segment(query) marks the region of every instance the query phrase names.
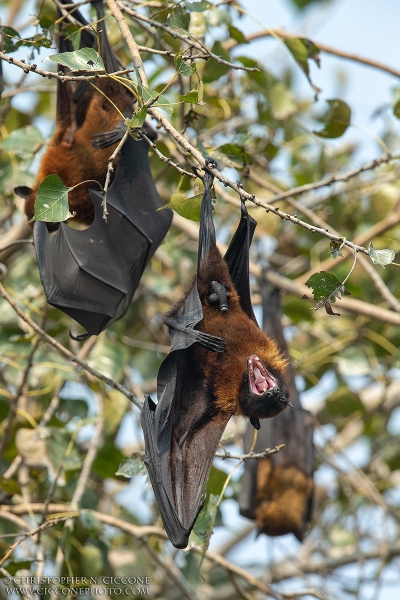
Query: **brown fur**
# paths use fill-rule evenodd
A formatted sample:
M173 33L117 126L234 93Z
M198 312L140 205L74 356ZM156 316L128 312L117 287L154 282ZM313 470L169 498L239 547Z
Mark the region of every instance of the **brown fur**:
M279 466L272 470L271 460L266 458L259 461L257 472L257 486L255 516L259 532L271 536L278 536L294 532L301 534L308 508L308 504L313 490L313 482L312 477L307 477L302 471L295 467L285 467Z
M87 180L95 180L104 186L107 169L108 160L117 144L103 149L94 148L91 143L94 134L109 131L117 125L121 117L107 98L90 86L90 90L83 95L75 110L78 117L84 112L84 121L79 127L79 117L76 125L72 123L68 124L63 120L58 123L52 139L42 159L35 186L25 203L25 212L29 220L34 216L34 206L39 185L49 174L58 174L64 185L70 187ZM93 182L80 186L70 192L68 196L70 212L76 212L76 220L87 225L92 222L94 215L94 207L87 188L97 186ZM104 92L123 113L129 104L133 105L133 98L121 85L114 82L105 80L96 83L98 88ZM81 102L85 105L82 111Z
M247 358L253 354L257 354L261 360L274 376L279 376L284 379L285 368L287 362L280 352L276 343L264 334L240 307L239 297L232 282L227 265L217 248L211 248L207 259L199 270L197 280L199 294L203 309L203 318L196 328L211 335L225 339L227 343L224 353L211 352L197 345L193 346L193 358L190 362L195 365L199 365L202 371L201 384L209 387L210 394L216 399L212 411L222 411L229 415L246 416L239 402L240 390L247 373ZM211 291L210 284L214 279L225 286L231 295L228 301L229 311L223 314L217 306L209 304L208 297ZM172 310L171 314L175 313L185 298Z

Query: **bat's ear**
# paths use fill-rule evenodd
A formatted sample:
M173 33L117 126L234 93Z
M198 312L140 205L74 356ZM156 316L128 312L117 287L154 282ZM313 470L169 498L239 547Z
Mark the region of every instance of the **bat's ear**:
M26 186L18 186L14 188L14 193L19 196L25 199L26 199L29 197L33 190L30 187Z

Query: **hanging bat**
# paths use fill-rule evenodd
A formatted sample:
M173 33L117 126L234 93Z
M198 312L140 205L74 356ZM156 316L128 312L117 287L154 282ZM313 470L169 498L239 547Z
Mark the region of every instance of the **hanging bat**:
M300 542L309 526L313 502L313 475L315 459L313 440L313 420L311 414L302 408L295 382L294 368L289 364L287 370L294 410L282 413L273 421L263 421L253 450L258 453L283 443L285 447L278 453L267 458L246 461L239 497L240 514L256 521L258 532L271 536L276 536L293 533ZM273 290L264 281L261 288L264 318L263 328L267 335L273 337L277 342L282 352L289 357L281 320L280 295L278 288ZM248 452L252 445L254 433L248 426L244 439L244 452Z
M164 204L158 194L151 174L146 141L136 141L129 137L122 149L114 178L107 195L108 222L103 221L101 206L103 198L99 191L81 186L70 192L69 209L77 212L76 219L90 227L83 230L74 229L61 222L52 234L46 222L36 221L33 230L34 242L41 278L48 302L68 314L88 331L76 339L83 339L90 334L97 334L126 313L145 267L167 233L172 217L172 211L156 211ZM106 148L120 122L120 116L108 101L87 82L83 81L76 85L58 83L57 98L57 122L56 131L40 167L37 184L48 174L57 173L65 185L71 186L83 180L94 179L104 183L111 149ZM123 86L107 78L95 82L123 112L133 105L133 97ZM110 48L103 23L99 34L101 55L109 72L120 68ZM34 190L21 189L27 193L26 208L27 216L32 218L37 186ZM94 45L94 34L85 28L82 32L82 45ZM73 10L73 16L82 25L87 24L79 11ZM72 49L60 34L60 50ZM102 16L101 3L96 3L98 18ZM96 144L105 148L94 148L91 141L97 133Z
M254 427L259 428L259 419L275 416L288 405L289 392L284 375L286 362L275 343L258 328L252 308L249 283L249 249L256 223L248 214L243 202L241 220L224 258L217 249L212 214L212 174L206 170L203 179L205 188L202 201L199 240L197 275L189 291L164 318L171 336L171 351L159 369L157 385L158 405L147 396L142 414L142 423L145 441L145 461L167 534L175 548L185 548L190 534L203 503L203 491L220 438L230 417L234 415L249 417ZM215 166L215 162L208 159L207 166Z
M87 81L57 81L57 97L56 130L42 159L34 189L24 186L15 187L15 193L25 199L25 212L29 220L33 218L35 202L39 185L50 174L58 174L64 185L71 187L88 180L95 180L104 186L107 170L109 157L125 130L120 124L121 116L114 106L127 116L132 115L133 106L136 100L128 88L111 78L100 78L93 82L98 90ZM94 208L89 189L92 182L80 186L70 191L68 197L69 209L71 213L75 212L74 223L90 224L94 217ZM121 69L121 65L111 49L104 24L104 12L102 0L91 2L95 7L99 24L98 37L101 55L107 72L111 73ZM57 41L60 52L73 51L72 43L63 36L63 26L76 22L84 28L89 24L78 10L74 9L61 22ZM80 47L99 48L95 33L89 29L82 29ZM58 64L58 70L66 74L72 72L66 67ZM121 135L111 135L117 127ZM149 137L155 136L152 129ZM67 0L62 0L61 4L67 4ZM57 15L61 17L60 10Z

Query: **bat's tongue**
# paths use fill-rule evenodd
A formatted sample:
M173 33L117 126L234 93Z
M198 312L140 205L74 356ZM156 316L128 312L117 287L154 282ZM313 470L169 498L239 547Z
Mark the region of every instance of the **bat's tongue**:
M248 359L248 365L250 386L252 392L258 395L262 395L266 391L271 388L275 387L276 383L275 379L268 371L261 362L257 355L251 355Z

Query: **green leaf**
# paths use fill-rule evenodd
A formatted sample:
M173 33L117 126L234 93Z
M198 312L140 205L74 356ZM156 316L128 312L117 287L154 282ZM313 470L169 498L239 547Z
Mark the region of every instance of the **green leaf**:
M232 25L229 25L228 28L229 34L231 38L235 40L238 44L247 44L249 43L245 36L244 35L239 29Z
M167 97L154 90L149 89L138 85L139 92L145 104L157 97L157 100L150 105L152 106L162 108L168 115L172 116L173 112L173 108L170 102Z
M340 299L342 294L346 295L350 295L350 293L337 278L335 275L323 271L314 274L305 282L308 287L312 288L314 299L318 302L313 309L313 311L318 310L321 306L325 306L326 312L331 315L338 315L338 313L334 313L330 304L335 303L336 298ZM308 299L306 295L302 298Z
M270 91L269 98L272 113L274 118L278 120L285 120L297 111L297 105L293 93L281 82L277 82Z
M351 116L351 109L346 103L338 99L327 100L330 107L324 116L321 120L325 123L324 129L318 132L317 131L313 131L317 136L325 138L337 138L344 134L350 124Z
M26 126L12 131L8 137L4 141L2 145L3 149L9 152L13 152L22 158L26 159L31 157L40 149L44 142L41 132L35 127L31 126Z
M330 243L330 250L329 254L335 259L338 257L342 257L344 256L341 251L341 249L343 246L344 242L341 242L332 240Z
M12 576L15 576L19 570L23 569L29 570L32 564L37 561L37 556L36 558L30 557L23 557L11 559L5 562L3 566L6 571Z
M213 494L219 496L221 492L226 481L227 476L226 472L223 471L214 466L212 466L207 482L205 490L206 494Z
M236 167L242 168L252 163L252 160L249 154L244 150L243 146L235 143L227 143L217 148L217 150L234 162Z
M75 215L69 212L68 199L68 192L72 190L72 187L65 187L58 175L53 174L45 178L42 182L39 187L35 204L35 210L34 217L29 221L38 220L48 222L61 222Z
M103 566L103 556L100 548L93 544L89 544L85 546L80 548L81 563L80 563L82 575L88 577L98 577L101 573Z
M195 74L197 70L195 62L188 62L183 59L185 52L182 51L176 54L174 60L175 66L178 74L189 77Z
M100 55L92 48L83 48L81 49L70 52L61 53L48 56L47 59L58 64L61 64L69 68L73 71L83 71L104 72L105 68L104 63Z
M142 127L146 118L147 112L146 108L142 107L137 113L133 115L131 119L127 119L125 120L125 124L129 130L137 129Z
M395 105L393 109L394 116L396 116L396 118L400 119L400 99Z
M70 471L80 469L82 462L75 446L71 445L71 433L65 429L56 427L48 427L47 430L49 434L48 438L46 440L46 453L49 461L56 473L61 466L66 470Z
M81 28L76 25L72 23L62 29L62 33L63 39L67 39L71 41L72 44L75 51L80 49L81 35Z
M203 83L210 83L219 79L229 71L230 67L217 61L213 58L210 58L206 63L204 68L203 75ZM215 42L212 48L212 52L216 55L219 56L225 60L229 61L230 59L229 53L225 50L220 42Z
M187 32L189 27L190 21L190 13L181 6L177 5L173 10L167 20L170 26Z
M0 477L0 489L10 495L19 494L21 494L21 489L19 484L15 480L11 479L5 479L4 477Z
M198 94L197 90L190 90L187 94L179 96L179 100L183 102L185 102L193 104L197 104L198 102Z
M19 46L18 41L21 39L19 33L14 29L10 27L6 26L1 26L0 29L4 51L8 53L13 52L17 50ZM13 38L16 38L17 42L13 42Z
M120 392L114 389L108 391L104 399L104 427L107 435L112 435L117 431L126 412L130 401Z
M108 339L104 337L101 342L98 342L92 351L88 363L94 368L113 380L118 381L120 380L124 373L124 366L129 360L129 354L126 348L122 345L117 345Z
M176 192L172 197L169 203L157 209L157 210L161 210L167 208L171 208L180 215L190 220L196 221L200 221L201 204L202 198L202 193L188 198L185 193L181 192Z
M303 71L317 95L321 90L313 84L310 77L308 60L314 60L318 67L320 64L319 49L312 41L305 38L292 38L290 39L284 40L285 45L291 53L297 63Z
M143 461L144 456L140 453L133 453L131 457L126 459L120 464L115 476L122 476L128 478L134 477L140 475L147 475L147 470L145 465Z
M208 548L210 538L212 534L217 511L217 499L215 495L211 494L210 495L207 503L205 503L197 519L190 536L187 549L189 550L195 546L201 548L201 556L203 558Z
M186 2L185 5L187 9L193 12L203 12L211 8L213 5L205 0L201 0L200 2Z
M369 254L371 259L374 264L377 264L385 268L385 265L392 263L395 257L395 251L391 249L374 250L373 246L372 241L369 245Z

